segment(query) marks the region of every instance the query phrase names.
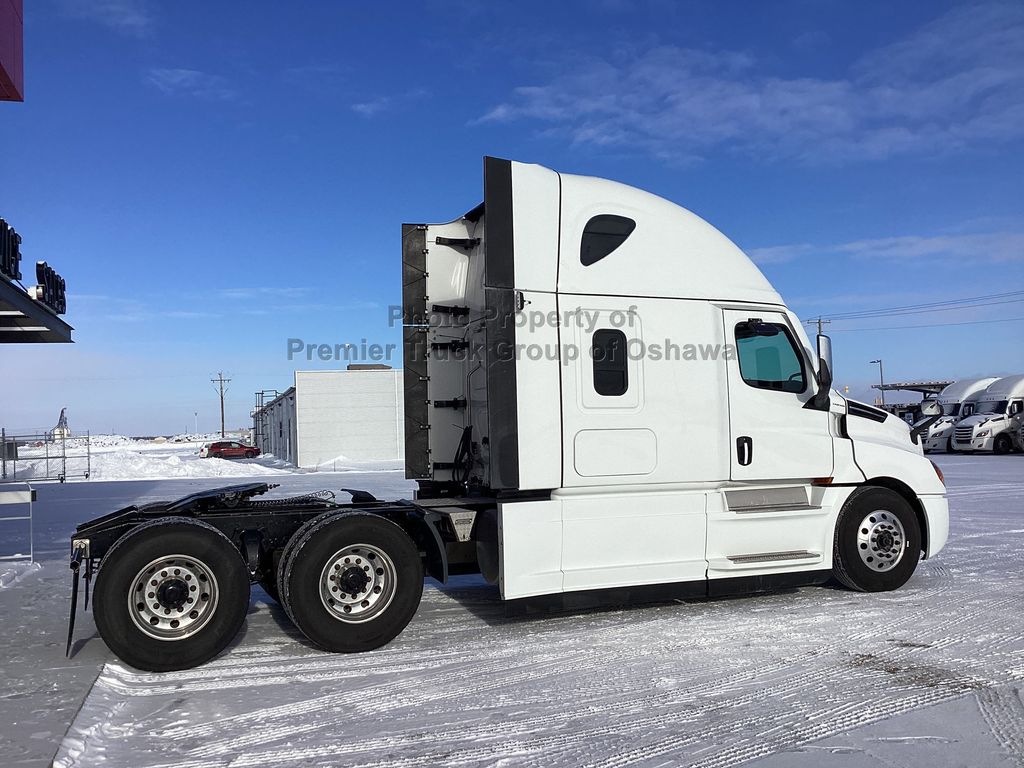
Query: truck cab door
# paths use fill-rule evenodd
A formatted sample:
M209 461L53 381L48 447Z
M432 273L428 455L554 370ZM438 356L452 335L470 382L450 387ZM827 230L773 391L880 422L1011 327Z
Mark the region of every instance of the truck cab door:
M731 479L735 481L802 481L831 476L833 469L833 447L828 412L805 407L818 390L814 372L787 316L784 312L755 309L723 309L726 344L735 346L735 354L727 354L731 463Z

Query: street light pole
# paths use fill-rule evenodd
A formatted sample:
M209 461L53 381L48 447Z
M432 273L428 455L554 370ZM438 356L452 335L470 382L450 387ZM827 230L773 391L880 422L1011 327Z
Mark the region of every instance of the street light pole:
M879 359L870 361L871 364L878 364L879 368L879 378L881 398L881 404L885 406L884 385L883 363L882 359Z
M195 429L193 434L198 435L198 413L194 411L194 419Z

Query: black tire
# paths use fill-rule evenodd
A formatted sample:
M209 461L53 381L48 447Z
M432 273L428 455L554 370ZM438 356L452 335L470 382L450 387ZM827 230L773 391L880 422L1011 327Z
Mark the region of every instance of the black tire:
M953 445L953 441L952 437L947 438L946 453L954 453L956 452Z
M256 457L256 453L252 451L247 451L245 454L245 458L249 459L253 459Z
M288 602L284 599L285 591L283 585L284 575L290 559L294 550L296 543L303 539L308 532L322 521L340 514L336 509L321 514L304 523L289 539L282 551L274 574L275 592L275 598L284 610L289 619L295 624Z
M1011 452L1013 449L1013 443L1011 437L1007 434L1004 433L997 436L996 437L993 444L993 452L997 455L1004 455Z
M187 669L206 662L224 650L241 628L249 607L250 585L248 570L238 550L221 532L205 523L187 518L167 517L137 526L119 539L102 559L96 580L93 603L95 621L101 636L114 653L127 664L142 670L160 672ZM199 587L179 600L185 607L174 609L163 608L156 612L176 611L167 621L173 621L187 609L187 601L199 609L203 593L211 595L210 611L193 633L171 640L152 636L139 627L129 608L128 594L137 590L136 580L149 564L164 558L193 568L200 576L192 584L198 584L208 571L216 588L205 592ZM158 597L151 607L164 606L163 597ZM205 572L192 563L192 559L205 565ZM171 575L168 583L185 584ZM180 556L180 561L171 560L172 556ZM164 594L179 594L165 589ZM180 616L183 622L189 614Z
M920 559L922 538L918 519L907 500L891 489L876 487L865 487L855 490L843 507L838 519L834 538L833 557L833 574L838 581L849 588L857 591L876 592L894 590L904 585L912 575ZM871 536L870 540L858 541L858 536ZM882 555L877 554L876 542L882 548ZM871 527L862 528L862 523Z
M334 514L311 525L295 541L287 560L282 559L282 602L296 626L317 646L331 652L363 652L386 645L404 629L415 614L421 598L424 578L422 562L415 544L402 528L381 516L363 512L348 512ZM352 563L335 571L331 566L336 560L349 563L348 552ZM343 606L355 610L342 614Z

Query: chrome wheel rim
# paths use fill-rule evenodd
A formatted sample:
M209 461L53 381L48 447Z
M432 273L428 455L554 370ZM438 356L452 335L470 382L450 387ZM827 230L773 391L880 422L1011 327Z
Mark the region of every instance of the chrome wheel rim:
M219 590L213 571L201 560L181 554L172 554L155 559L140 570L130 584L128 592L128 610L136 627L148 637L166 641L180 640L195 634L203 628L215 614L219 597Z
M906 549L907 542L904 527L896 515L886 510L877 510L865 516L858 529L857 542L858 552L865 565L875 572L885 572L894 568L901 560Z
M362 623L374 619L388 608L395 596L397 584L397 571L391 558L381 549L367 544L355 544L340 550L327 560L320 577L320 594L323 605L330 615L340 621L348 623Z

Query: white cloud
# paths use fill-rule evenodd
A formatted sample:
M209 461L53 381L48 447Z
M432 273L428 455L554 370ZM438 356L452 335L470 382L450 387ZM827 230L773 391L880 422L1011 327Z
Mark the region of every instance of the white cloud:
M517 87L510 98L495 106L476 122L527 120L547 124L575 143L632 148L677 161L693 160L721 147L763 159L792 158L809 162L832 162L951 151L986 143L1024 139L1024 4L1015 1L965 5L946 13L899 42L866 53L843 78L779 77L766 74L767 67L740 52L709 52L670 46L620 51L608 59L582 58L561 61L560 74L544 84Z
M236 287L219 289L216 294L223 299L241 300L262 299L269 297L299 298L310 293L313 289L306 287L264 286L258 287Z
M381 95L367 101L351 104L351 110L365 117L371 118L383 112L400 107L406 104L428 96L429 92L421 87L393 96Z
M806 243L784 245L756 248L747 251L747 255L757 264L761 265L787 263L799 257L814 251L814 246Z
M894 260L930 259L954 260L961 262L997 262L1024 261L1024 232L993 232L989 233L926 236L906 236L860 240L836 246L833 250L858 257Z
M94 21L123 34L140 37L144 36L150 32L154 23L154 17L150 0L60 0L60 4L65 14L69 17Z
M856 258L886 260L894 262L917 261L949 261L961 264L977 263L1024 262L1024 232L1001 231L1000 232L917 235L864 239L843 243L816 246L804 243L781 245L750 249L747 254L758 264L775 264L788 262L805 255L842 255Z
M237 94L224 77L190 69L172 68L170 69L154 69L147 71L146 80L161 91L171 95L185 95L213 101L225 101L234 99Z

